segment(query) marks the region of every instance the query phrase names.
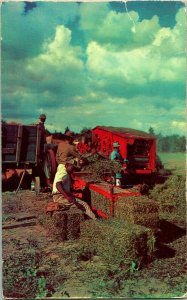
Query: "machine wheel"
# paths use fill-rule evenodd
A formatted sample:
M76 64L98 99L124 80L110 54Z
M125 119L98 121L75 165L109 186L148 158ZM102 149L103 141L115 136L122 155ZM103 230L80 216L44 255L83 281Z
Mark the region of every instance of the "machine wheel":
M36 195L39 195L40 191L40 178L41 177L37 176L35 178L35 191Z
M49 149L46 154L46 156L44 162L44 171L45 175L48 180L53 181L56 171L57 166L56 163L56 159L54 151L51 149Z

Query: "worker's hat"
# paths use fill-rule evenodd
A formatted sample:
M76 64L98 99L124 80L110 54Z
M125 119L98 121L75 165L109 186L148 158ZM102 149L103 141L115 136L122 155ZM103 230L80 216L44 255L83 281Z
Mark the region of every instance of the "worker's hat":
M114 142L113 145L114 149L116 147L120 147L120 144L118 142Z
M40 119L46 119L46 115L44 114L40 114Z
M69 137L73 137L74 136L74 132L70 131L68 131L64 134Z

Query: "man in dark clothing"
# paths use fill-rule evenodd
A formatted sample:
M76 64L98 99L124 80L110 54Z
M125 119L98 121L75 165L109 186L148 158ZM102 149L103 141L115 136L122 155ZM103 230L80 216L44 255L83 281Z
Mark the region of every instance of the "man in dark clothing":
M58 144L58 147L56 155L56 160L58 164L64 164L65 166L65 163L73 159L74 158L80 159L80 156L77 150L76 149L75 145L73 145L73 132L69 131L65 136L65 140Z
M45 124L44 124L46 120L46 115L45 114L41 114L39 117L39 120L34 124L39 125L45 132Z

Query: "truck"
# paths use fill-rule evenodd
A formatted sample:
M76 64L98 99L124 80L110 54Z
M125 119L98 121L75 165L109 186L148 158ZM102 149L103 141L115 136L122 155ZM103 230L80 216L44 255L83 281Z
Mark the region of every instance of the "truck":
M55 145L47 145L41 127L36 125L30 125L14 124L2 123L2 173L6 172L7 169L22 170L23 177L28 170L32 177L35 182L35 189L38 194L41 184L46 185L53 180L54 175L56 171Z

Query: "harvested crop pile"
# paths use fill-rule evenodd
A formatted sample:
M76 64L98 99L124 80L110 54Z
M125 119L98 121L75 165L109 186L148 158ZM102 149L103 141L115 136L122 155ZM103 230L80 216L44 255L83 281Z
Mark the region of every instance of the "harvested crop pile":
M89 252L95 253L101 257L104 263L115 266L126 266L130 267L133 261L140 264L140 263L145 261L152 253L154 249L154 237L151 230L141 226L122 221L122 220L109 219L102 222L90 220L81 225L81 242Z
M79 210L75 208L76 209L71 208L68 212L67 217L68 215L68 220L66 229L67 231L67 240L69 240L76 239L80 237L80 222L82 218L82 212Z
M44 216L40 219L40 223L47 228L48 232L48 234L58 241L62 241L75 239L79 238L80 234L80 222L82 213L78 210L73 208L66 211L59 211L55 212L51 215Z
M179 175L173 175L175 176L170 176L167 181L163 184L158 185L151 191L150 196L156 200L160 206L160 216L164 218L166 218L171 221L175 221L176 219L180 222L182 226L184 225L185 227L186 217L186 204L185 183L186 181L185 176Z
M114 215L116 218L124 220L132 223L141 225L152 228L156 228L158 226L159 216L159 206L155 201L150 199L146 197L118 197L118 201L114 203Z
M100 210L109 215L110 213L110 206L111 200L100 194L92 190L90 190L91 194L91 203L92 207L96 207L95 208Z
M158 225L159 217L159 206L157 202L144 196L140 197L134 197L120 196L114 204L114 218L118 219L133 223L133 224L137 224L156 229ZM110 211L111 200L100 194L96 192L91 190L91 202L92 206L100 210L109 215Z
M98 154L95 154L87 158L88 164L84 166L82 170L87 171L92 173L90 176L90 180L98 181L102 180L104 175L106 174L110 174L111 175L114 173L120 172L122 167L120 163L111 161L105 158L104 158Z

